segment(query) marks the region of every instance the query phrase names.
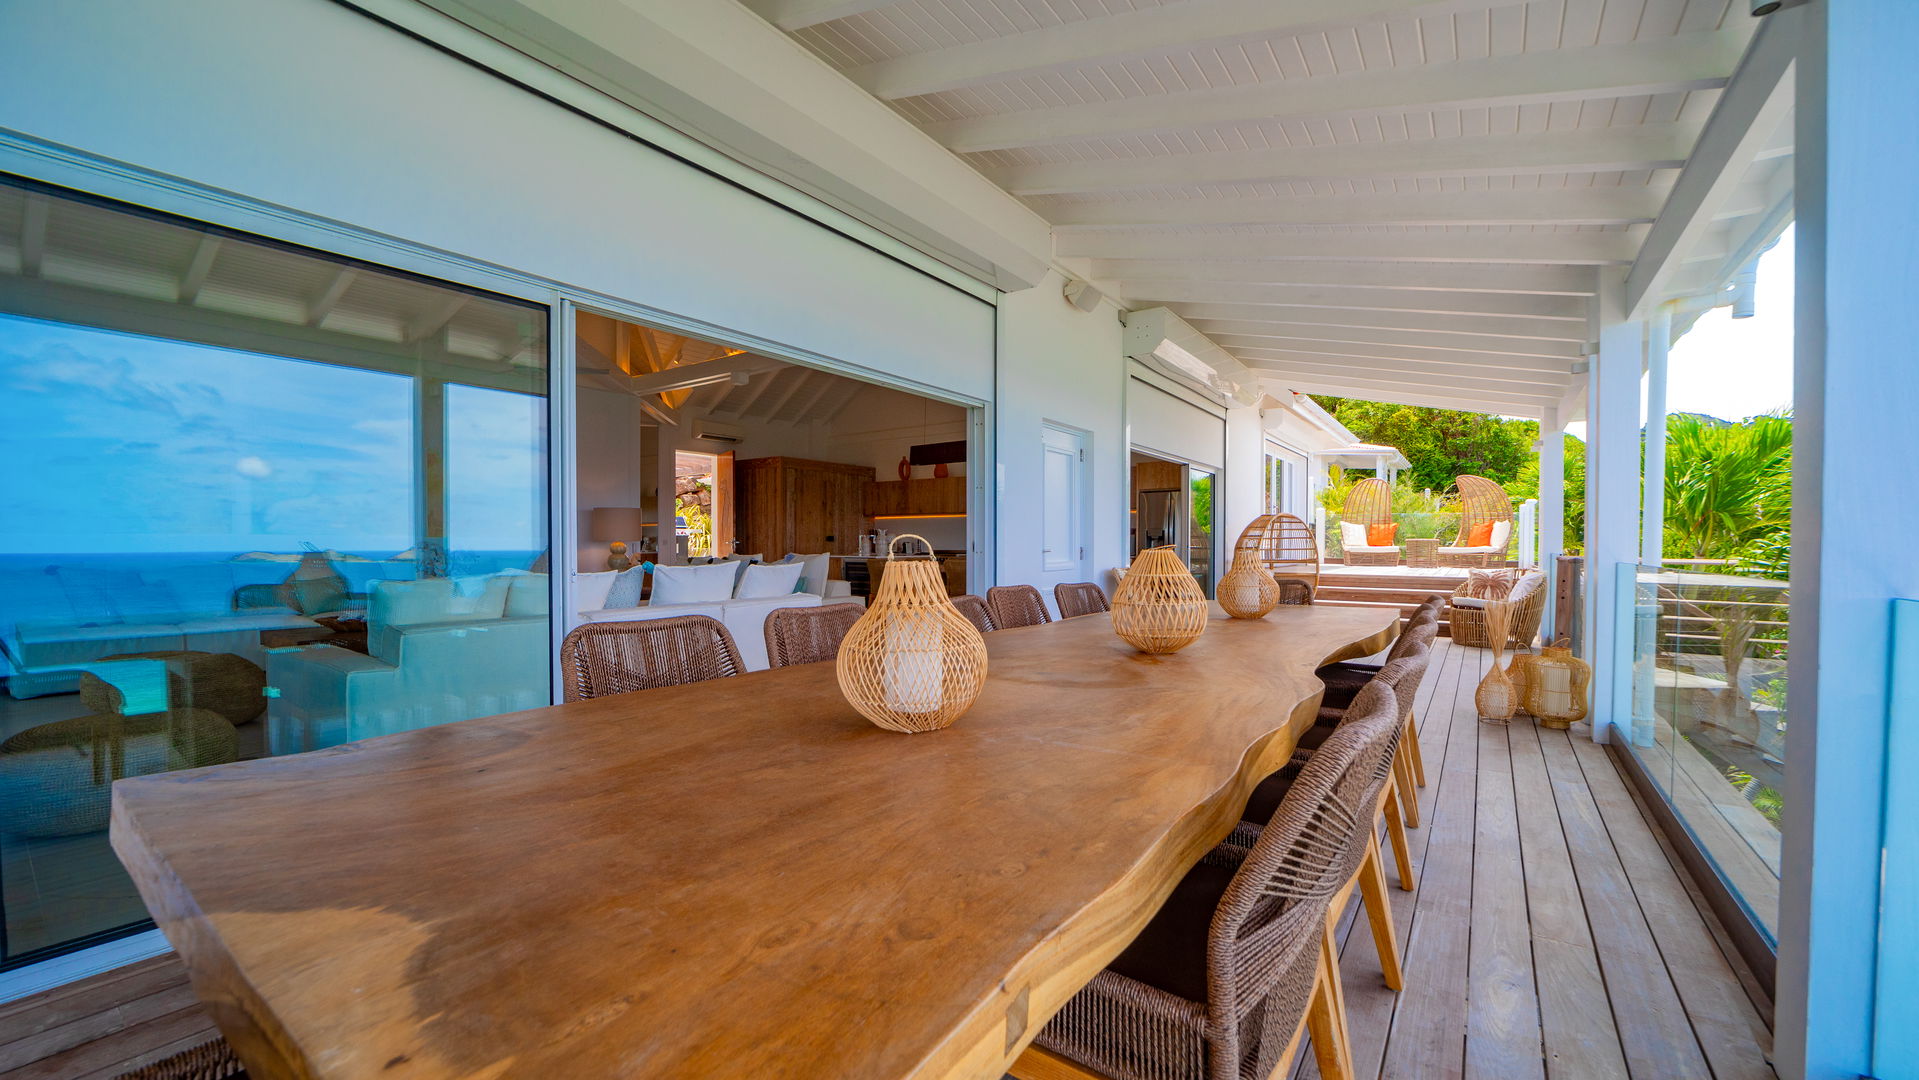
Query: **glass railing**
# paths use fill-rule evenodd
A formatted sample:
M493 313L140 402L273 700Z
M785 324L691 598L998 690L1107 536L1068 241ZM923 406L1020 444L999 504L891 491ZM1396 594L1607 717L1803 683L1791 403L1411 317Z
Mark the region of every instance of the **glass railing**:
M1787 698L1788 589L1785 581L1623 564L1620 585L1621 603L1630 603L1634 642L1629 747L1708 861L1769 942L1776 942Z

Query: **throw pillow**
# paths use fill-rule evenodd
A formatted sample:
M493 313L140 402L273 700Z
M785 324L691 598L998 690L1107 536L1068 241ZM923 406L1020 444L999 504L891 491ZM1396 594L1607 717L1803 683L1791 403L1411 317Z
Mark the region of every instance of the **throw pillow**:
M1513 523L1509 521L1494 521L1488 544L1496 550L1504 549L1507 545L1512 533Z
M1489 521L1483 521L1477 523L1470 528L1464 546L1469 547L1486 547L1491 546L1491 539L1494 522Z
M1470 571L1467 580L1461 588L1462 595L1479 599L1506 600L1512 591L1517 578L1507 570L1484 571Z
M1396 532L1397 524L1375 524L1367 526L1367 545L1374 547L1385 547L1393 545Z
M783 562L802 565L801 588L806 592L824 598L830 573L831 553L811 554L789 553Z
M653 573L653 588L650 606L717 602L732 598L734 579L739 569L732 563L718 563L705 566L655 566Z
M573 578L574 598L578 611L584 612L605 609L607 597L619 575L618 571L606 571L575 574Z
M625 609L639 607L644 591L646 564L639 564L626 570L617 572L603 602L604 609Z
M1344 546L1349 549L1368 546L1367 539L1367 528L1364 524L1353 522L1342 522L1342 538Z
M748 565L735 593L736 598L745 599L784 596L796 592L804 567L803 563L794 562L768 565L756 564Z

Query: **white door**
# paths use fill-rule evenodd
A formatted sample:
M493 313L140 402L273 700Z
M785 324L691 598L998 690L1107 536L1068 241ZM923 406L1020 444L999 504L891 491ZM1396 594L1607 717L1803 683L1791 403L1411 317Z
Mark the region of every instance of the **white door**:
M1043 428L1044 465L1042 474L1043 526L1042 572L1054 583L1092 580L1086 564L1086 498L1089 488L1085 478L1086 466L1085 437L1082 433L1049 426Z

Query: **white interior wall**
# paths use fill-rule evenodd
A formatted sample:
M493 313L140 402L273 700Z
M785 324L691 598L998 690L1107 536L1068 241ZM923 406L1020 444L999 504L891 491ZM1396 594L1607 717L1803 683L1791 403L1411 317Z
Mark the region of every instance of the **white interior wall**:
M1220 539L1218 556L1222 564L1217 574L1222 577L1230 564L1233 542L1253 518L1264 512L1262 469L1265 443L1263 426L1258 408L1242 407L1228 410L1225 423L1226 466L1217 484L1222 496L1215 508L1216 534Z
M1000 305L1000 358L994 434L999 472L990 483L999 489L997 509L997 584L1035 584L1050 601L1052 586L1071 577L1042 571L1042 493L1037 480L1043 467L1042 428L1048 422L1087 433L1089 498L1089 576L1111 589L1111 570L1126 562L1128 472L1123 393L1126 376L1116 307L1104 303L1091 312L1081 312L1062 299L1063 276L1052 272L1031 290L1003 295Z
M1 134L11 133L194 183L726 329L734 339L813 354L980 399L991 396L993 307L851 240L328 0L102 0L86 4L7 4L4 17L9 61L0 67ZM55 167L15 153L1 161L59 183Z

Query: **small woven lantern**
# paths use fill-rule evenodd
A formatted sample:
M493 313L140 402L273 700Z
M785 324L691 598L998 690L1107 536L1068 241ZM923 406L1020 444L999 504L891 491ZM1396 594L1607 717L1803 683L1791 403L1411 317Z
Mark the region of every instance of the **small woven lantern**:
M1112 596L1112 620L1115 634L1142 652L1167 655L1188 645L1204 633L1209 612L1205 593L1172 546L1144 549L1136 557Z
M1571 653L1569 639L1563 638L1546 648L1532 661L1524 700L1527 711L1536 717L1541 727L1563 730L1588 715L1591 674L1591 666Z
M937 560L931 557L899 557L890 550L877 591L864 614L847 633L839 648L835 667L842 693L858 712L881 728L909 733L932 731L948 727L974 703L983 685L987 668L987 651L979 630L949 602ZM893 539L893 546L909 539L920 540L928 552L933 547L921 537L904 534Z
M1278 604L1282 594L1281 587L1267 569L1257 549L1239 548L1235 553L1230 569L1217 585L1216 597L1222 608L1233 618L1256 619L1264 617Z
M1507 638L1514 605L1508 602L1488 600L1484 607L1487 631L1493 656L1491 668L1475 690L1474 699L1478 713L1482 718L1504 722L1512 719L1518 708L1518 695L1510 679L1501 664L1501 653Z

